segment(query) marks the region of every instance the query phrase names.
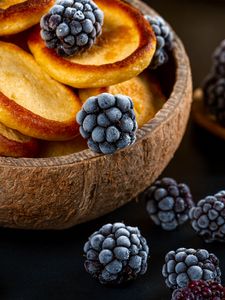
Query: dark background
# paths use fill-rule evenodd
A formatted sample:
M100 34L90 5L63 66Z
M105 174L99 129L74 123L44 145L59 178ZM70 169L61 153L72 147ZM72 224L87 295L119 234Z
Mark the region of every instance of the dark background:
M55 232L40 232L0 229L0 300L75 300L103 299L114 300L170 300L171 294L164 284L161 274L161 269L165 255L169 250L181 247L205 248L215 253L220 258L223 274L223 281L225 281L225 245L219 244L208 245L195 235L188 224L171 233L164 232L151 223L145 211L144 204L133 202L111 214L97 220L65 231ZM92 279L84 270L82 252L83 244L91 233L106 222L124 221L126 224L139 226L149 243L151 256L147 273L139 279L125 287L115 288L105 288ZM194 86L198 86L210 68L212 51L225 36L225 2L213 0L148 0L147 2L167 19L184 42L191 61L194 81ZM165 171L163 175L174 177L179 181L189 183L195 200L225 188L225 142L217 139L190 122L184 139L174 158Z

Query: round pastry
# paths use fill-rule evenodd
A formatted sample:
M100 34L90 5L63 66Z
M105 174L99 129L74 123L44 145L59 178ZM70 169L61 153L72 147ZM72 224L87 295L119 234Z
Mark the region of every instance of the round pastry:
M31 55L15 45L0 41L0 58L1 62L0 67L0 121L8 127L15 129L24 134L35 138L47 140L70 140L78 134L78 126L75 121L75 117L81 106L79 99L73 91L48 76L35 61Z
M140 11L127 3L120 0L96 0L95 2L104 14L104 24L102 28L102 35L98 37L95 44L88 50L81 54L66 58L58 55L54 49L47 48L40 34L40 29L38 26L32 33L28 42L30 49L36 60L49 75L55 79L65 84L78 88L88 88L109 86L121 82L125 81L141 73L149 64L155 51L156 41L152 28L142 15Z
M110 93L114 95L119 94L123 94L129 96L133 100L134 104L134 109L139 129L145 124L152 118L154 117L158 110L162 107L166 100L165 96L164 96L159 82L156 77L148 75L147 71L127 81L114 85L108 87L87 89L81 89L78 91L81 102L84 103L86 99L92 96L95 96L101 93Z
M124 94L128 96L133 100L134 104L134 109L139 128L140 128L151 119L153 118L163 105L165 103L166 99L162 91L162 88L157 78L145 72L144 73L125 82L114 85L109 87L92 89L81 89L78 91L79 97L83 104L87 98L103 93L120 94ZM61 156L79 152L87 148L87 142L80 135L74 139L69 141L54 142L48 141L43 142L40 153L40 157L50 157Z
M35 139L24 135L15 130L11 129L0 123L0 154L1 156L22 157L35 157L37 154L39 150L39 144L38 140Z
M26 0L28 1L20 0L1 0L0 3L0 36L11 35L23 31L32 26L38 23L42 15L47 12L50 7L54 4L54 0Z

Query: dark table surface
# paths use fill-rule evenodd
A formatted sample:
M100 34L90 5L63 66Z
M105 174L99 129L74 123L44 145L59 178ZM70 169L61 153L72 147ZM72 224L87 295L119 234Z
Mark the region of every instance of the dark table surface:
M180 247L205 248L213 252L220 258L223 275L223 281L225 281L225 245L216 243L208 245L195 235L188 224L171 233L164 232L151 223L145 211L144 203L133 202L108 215L97 220L65 231L55 232L40 232L0 229L0 300L7 300L84 300L91 299L128 300L169 300L171 295L164 283L161 274L161 269L165 254L170 250ZM124 221L126 224L139 226L143 234L148 240L151 256L147 273L139 279L125 287L119 288L105 288L92 279L84 270L82 252L83 244L91 233L106 222ZM225 2L213 0L149 0L148 3L162 14L171 24L182 39L185 45L191 61L195 86L199 85L201 81L210 68L211 60L211 54L216 45L225 37ZM187 182L190 186L195 200L225 188L225 141L219 140L190 122L185 136L181 145L174 158L164 172L163 175L174 177L181 182Z

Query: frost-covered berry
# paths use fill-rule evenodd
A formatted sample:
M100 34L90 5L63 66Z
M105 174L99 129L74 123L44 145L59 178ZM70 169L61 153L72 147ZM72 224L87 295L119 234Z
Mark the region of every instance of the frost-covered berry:
M89 49L95 42L97 37L102 33L102 29L104 18L104 14L92 0L57 0L55 5L50 10L47 14L43 16L40 22L41 30L41 36L48 48L55 49L60 56L70 56Z
M194 205L192 200L192 196L189 188L186 184L180 183L178 184L174 179L170 178L164 178L160 180L157 180L154 184L147 189L144 195L147 205L146 207L150 217L156 225L160 225L163 229L168 231L173 230L178 226L184 223L188 220L188 216L190 208Z
M103 226L97 231L90 236L84 247L84 251L86 259L85 262L85 270L89 273L103 284L120 284L134 279L140 275L143 275L147 269L147 262L149 253L149 249L146 241L137 227L126 226L124 223L115 223L113 224L107 224Z
M225 78L225 40L223 40L219 46L218 46L213 54L213 68L214 72L217 77L221 77Z
M137 123L135 116L133 102L128 96L118 94L114 95L107 93L102 93L102 94L88 98L82 107L81 111L79 111L76 117L77 122L80 126L80 132L83 137L88 140L88 145L91 150L98 153L111 154L115 152L116 150L124 148L134 143L136 138Z
M165 257L165 263L163 267L162 272L164 278L167 286L172 289L182 288L187 287L190 281L202 280L206 281L211 280L221 283L221 272L219 266L219 261L217 257L213 254L204 249L200 249L196 250L191 248L189 249L184 248L180 248L175 251L169 251Z
M153 57L152 61L150 65L150 68L155 69L164 64L167 62L169 57L168 54L172 49L173 48L173 44L174 38L173 33L170 28L162 17L156 16L157 17L152 17L148 15L145 15L145 18L149 23L151 25L156 37L156 51Z
M200 280L198 281L193 281L189 283L188 287L182 289L178 289L173 292L172 299L170 300L224 300L225 298L225 289L222 285L217 283L218 282L210 281L204 281Z
M209 112L214 115L219 122L223 125L225 125L225 77L223 78L218 78L213 74L211 74L205 81L203 87L204 99L204 103Z
M213 196L208 196L197 203L196 207L193 207L190 211L190 215L191 223L193 228L199 235L203 237L206 242L211 242L216 241L225 242L225 191L221 191Z

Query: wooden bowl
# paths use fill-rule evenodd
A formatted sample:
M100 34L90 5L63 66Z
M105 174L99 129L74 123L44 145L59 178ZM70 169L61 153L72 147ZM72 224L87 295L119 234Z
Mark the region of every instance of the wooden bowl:
M62 157L40 159L16 158L0 158L1 185L0 190L0 226L28 229L63 229L93 219L110 212L130 201L149 186L161 173L170 161L179 145L185 131L190 111L192 99L192 85L189 61L181 41L176 37L175 48L169 64L162 68L158 75L168 96L168 100L154 118L137 131L137 140L135 144L112 155L98 155L88 150ZM144 14L156 15L154 11L145 4L138 0L129 0L131 4L141 9Z
M207 110L204 104L204 100L203 93L202 89L199 88L195 90L193 97L194 101L193 100L192 111L192 115L197 124L211 133L220 138L225 140L225 127L220 124L213 115L210 114Z

